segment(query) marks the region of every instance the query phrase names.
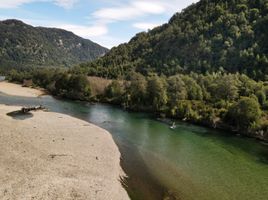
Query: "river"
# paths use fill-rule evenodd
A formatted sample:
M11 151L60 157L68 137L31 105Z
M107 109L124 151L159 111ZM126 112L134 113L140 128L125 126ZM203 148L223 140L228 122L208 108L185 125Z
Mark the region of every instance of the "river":
M67 114L87 121L95 124L109 131L112 135L122 155L121 164L128 177L122 181L126 188L132 200L160 200L164 199L201 200L266 200L268 196L268 146L262 142L249 138L236 136L230 133L213 130L180 122L177 122L177 128L173 130L166 124L158 121L148 114L142 113L134 113L128 112L116 107L101 104L91 105L88 103L63 100L59 100L49 96L45 96L37 98L19 97L5 95L0 93L0 103L11 105L37 105L42 104L52 111Z

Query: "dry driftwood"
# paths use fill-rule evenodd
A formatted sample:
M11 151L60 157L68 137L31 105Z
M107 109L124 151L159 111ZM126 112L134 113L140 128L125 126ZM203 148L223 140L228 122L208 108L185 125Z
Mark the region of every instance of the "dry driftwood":
M45 110L45 107L41 105L40 106L26 107L21 108L21 112L23 113L27 113L31 111L44 110Z

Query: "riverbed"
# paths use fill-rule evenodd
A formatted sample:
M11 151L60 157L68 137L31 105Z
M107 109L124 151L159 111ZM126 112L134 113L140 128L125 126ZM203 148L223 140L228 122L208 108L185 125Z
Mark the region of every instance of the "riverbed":
M12 105L38 105L42 104L52 111L67 114L92 123L101 127L109 131L118 146L122 156L121 163L124 170L127 174L128 178L122 181L132 199L137 200L179 199L186 200L241 200L266 200L268 195L268 146L258 140L239 136L226 132L217 131L176 121L177 128L173 130L166 124L156 120L154 117L144 113L131 113L116 107L100 104L93 105L83 102L76 102L56 99L50 96L32 97L19 97L0 94L0 103Z

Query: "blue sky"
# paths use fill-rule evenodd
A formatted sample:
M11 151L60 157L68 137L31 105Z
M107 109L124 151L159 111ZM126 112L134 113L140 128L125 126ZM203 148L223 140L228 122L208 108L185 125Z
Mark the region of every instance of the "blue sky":
M9 19L19 19L34 26L56 27L65 29L71 31L80 36L91 40L109 48L116 46L121 43L126 42L138 32L144 31L167 22L174 13L180 11L189 5L198 1L199 0L0 0L0 20Z

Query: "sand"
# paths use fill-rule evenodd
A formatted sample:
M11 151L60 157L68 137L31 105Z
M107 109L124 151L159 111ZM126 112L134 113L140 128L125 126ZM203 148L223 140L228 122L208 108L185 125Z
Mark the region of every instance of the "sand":
M3 200L92 200L125 200L129 199L128 195L120 183L120 179L124 174L120 166L120 153L109 132L94 125L78 119L66 115L50 112L37 111L31 116L24 118L17 119L6 115L8 113L20 109L20 107L0 105L0 199ZM21 94L29 94L22 90ZM19 90L26 89L28 88L20 88ZM12 83L11 88L15 88Z
M11 83L4 81L2 82L0 82L0 91L3 93L10 95L16 96L33 97L37 97L44 94L44 91L39 90L31 88L23 87L20 85Z

